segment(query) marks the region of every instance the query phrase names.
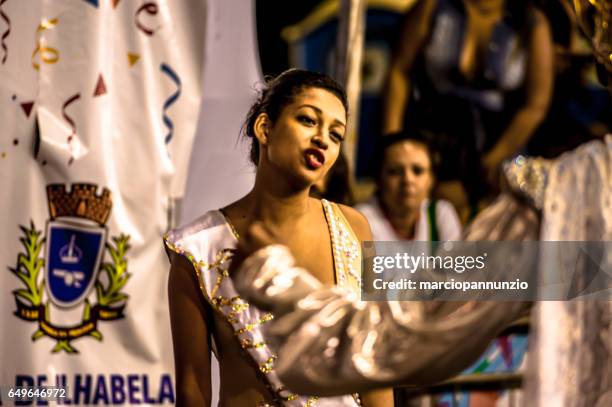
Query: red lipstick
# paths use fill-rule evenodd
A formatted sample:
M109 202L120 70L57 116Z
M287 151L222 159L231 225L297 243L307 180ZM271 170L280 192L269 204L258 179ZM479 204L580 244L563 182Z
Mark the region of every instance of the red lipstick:
M306 161L307 166L312 169L317 169L321 167L325 162L325 156L321 150L314 148L309 148L304 152L304 156Z

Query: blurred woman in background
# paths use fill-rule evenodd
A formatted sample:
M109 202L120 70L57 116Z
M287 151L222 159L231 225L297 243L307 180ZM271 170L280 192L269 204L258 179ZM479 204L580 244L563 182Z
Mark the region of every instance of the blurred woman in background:
M357 206L369 221L374 239L380 241L406 240L427 241L436 241L459 240L461 235L461 225L457 214L452 204L444 200L430 200L430 194L435 183L435 169L438 164L438 157L429 145L426 137L422 132L397 132L381 139L374 157L374 175L377 186L375 195L367 202Z
M420 0L408 13L391 66L384 98L383 123L383 134L399 131L403 128L426 128L446 136L439 140L443 163L440 173L438 194L454 203L465 222L478 203L498 181L498 170L502 161L521 150L546 115L551 95L553 76L553 47L549 25L545 15L525 0Z

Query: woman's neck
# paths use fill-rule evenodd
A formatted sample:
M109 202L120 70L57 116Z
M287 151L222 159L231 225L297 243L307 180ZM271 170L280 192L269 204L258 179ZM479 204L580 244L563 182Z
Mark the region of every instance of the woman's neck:
M403 237L407 239L414 239L416 232L416 226L419 216L419 208L395 213L383 207L385 215L395 231Z
M503 0L466 0L467 7L472 7L480 13L484 15L493 13L497 13L503 10L505 1Z
M251 209L253 220L257 220L267 224L279 226L290 222L294 222L309 212L312 201L309 197L309 187L297 190L288 185L284 185L283 179L278 179L274 182L262 180L258 175L255 181L255 185L249 194L245 197L248 205Z

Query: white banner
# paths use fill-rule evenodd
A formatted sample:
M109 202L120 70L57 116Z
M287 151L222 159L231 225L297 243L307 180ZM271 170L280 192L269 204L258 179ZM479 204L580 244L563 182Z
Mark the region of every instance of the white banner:
M205 1L165 2L154 0L50 0L30 1L0 0L0 120L4 137L0 138L0 188L1 192L0 277L0 386L59 386L68 388L66 403L81 405L130 404L173 404L175 399L171 340L168 319L166 279L168 267L160 239L167 226L168 202L184 194L188 159L200 107L205 13Z
M181 223L186 223L212 209L218 209L238 199L247 193L253 185L255 168L249 161L249 144L239 140L241 126L251 105L257 96L255 89L263 84L263 79L260 69L256 35L255 2L251 0L213 0L209 2L207 27L205 64L203 86L203 99L197 133L189 166L189 176L182 209Z

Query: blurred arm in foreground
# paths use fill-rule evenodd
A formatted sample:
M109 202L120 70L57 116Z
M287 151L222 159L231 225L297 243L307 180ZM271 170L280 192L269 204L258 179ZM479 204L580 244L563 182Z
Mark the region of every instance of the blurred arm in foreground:
M240 267L240 274L245 273L238 288L239 292L259 307L270 310L277 316L267 331L281 344L276 369L288 386L296 390L324 395L339 394L399 383L418 385L433 384L458 373L475 360L497 334L527 310L528 304L521 302L428 302L412 301L360 302L357 298L335 287L324 286L304 270L295 266L293 256L283 245L268 243L279 243L273 233L256 224L242 246L245 254L255 251ZM509 195L503 195L489 208L480 215L465 236L467 240L508 240L521 241L538 239L539 218L534 210Z

